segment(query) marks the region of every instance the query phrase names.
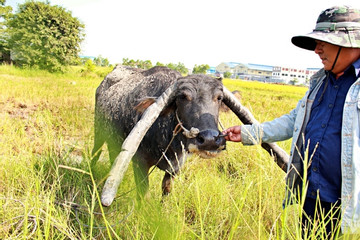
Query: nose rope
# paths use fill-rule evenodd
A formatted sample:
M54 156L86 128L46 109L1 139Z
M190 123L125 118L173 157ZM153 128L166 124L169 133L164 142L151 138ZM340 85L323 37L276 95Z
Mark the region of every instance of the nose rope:
M188 138L196 138L198 135L200 131L198 128L193 127L192 126L190 130L186 129L183 125L178 116L177 110L175 113L177 121L178 121L178 125L176 126L180 126L183 130L183 135L187 137Z
M220 119L219 120L219 126L223 129L221 130L225 130L225 129Z

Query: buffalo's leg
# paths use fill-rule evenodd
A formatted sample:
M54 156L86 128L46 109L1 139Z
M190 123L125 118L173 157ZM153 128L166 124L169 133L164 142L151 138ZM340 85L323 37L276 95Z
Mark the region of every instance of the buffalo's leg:
M91 167L94 167L96 164L101 154L101 150L99 149L95 149L95 147L94 147L91 154L91 164L90 162Z
M117 143L117 142L112 140L108 140L107 145L108 143L108 148L110 161L111 165L113 165L115 161L115 160L119 154L121 150L121 144Z
M166 172L163 179L162 184L162 192L163 196L168 195L171 191L171 184L174 177L174 175L169 173L170 172Z
M138 200L142 200L147 192L149 187L149 182L148 175L149 167L147 164L140 161L135 158L133 161L133 168L135 181L136 185L137 193L137 198Z
M91 154L91 167L94 167L96 164L100 156L102 151L102 147L105 141L103 139L101 134L96 131L95 132L94 141L94 145Z
M94 167L96 164L101 154L102 150L102 148L101 150L103 144L96 144L95 142L91 155L91 167Z

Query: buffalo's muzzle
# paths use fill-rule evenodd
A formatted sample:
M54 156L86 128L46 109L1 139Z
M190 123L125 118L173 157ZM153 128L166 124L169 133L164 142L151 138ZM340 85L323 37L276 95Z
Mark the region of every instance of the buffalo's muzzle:
M222 134L221 136L219 131L211 130L205 130L200 132L197 136L195 140L195 144L196 144L199 150L206 150L210 151L219 150L219 149L224 150L226 142L224 137Z

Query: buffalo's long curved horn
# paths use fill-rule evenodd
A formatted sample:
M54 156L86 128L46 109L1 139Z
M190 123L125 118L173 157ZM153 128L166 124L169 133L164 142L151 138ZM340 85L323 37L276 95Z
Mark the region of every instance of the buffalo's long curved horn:
M245 124L249 124L258 123L258 122L247 108L243 106L242 105L239 101L226 87L223 88L224 96L223 102L237 115L241 122ZM275 143L262 143L261 145L270 155L274 157L274 160L281 169L285 172L287 171L287 166L289 161L289 157L287 153Z
M168 103L174 99L175 95L174 90L176 86L173 84L151 105L146 109L141 118L134 127L122 144L122 148L120 154L116 158L113 164L108 177L104 185L101 198L101 201L104 206L109 206L113 201L116 195L119 185L122 180L132 158L136 152L140 144L146 133L158 117L164 108Z

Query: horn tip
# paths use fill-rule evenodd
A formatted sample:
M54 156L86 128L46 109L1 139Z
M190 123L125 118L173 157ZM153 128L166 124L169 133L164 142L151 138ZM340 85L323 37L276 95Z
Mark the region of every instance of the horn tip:
M108 195L104 196L104 194L101 198L101 202L103 206L107 207L111 205L114 199L114 197Z

